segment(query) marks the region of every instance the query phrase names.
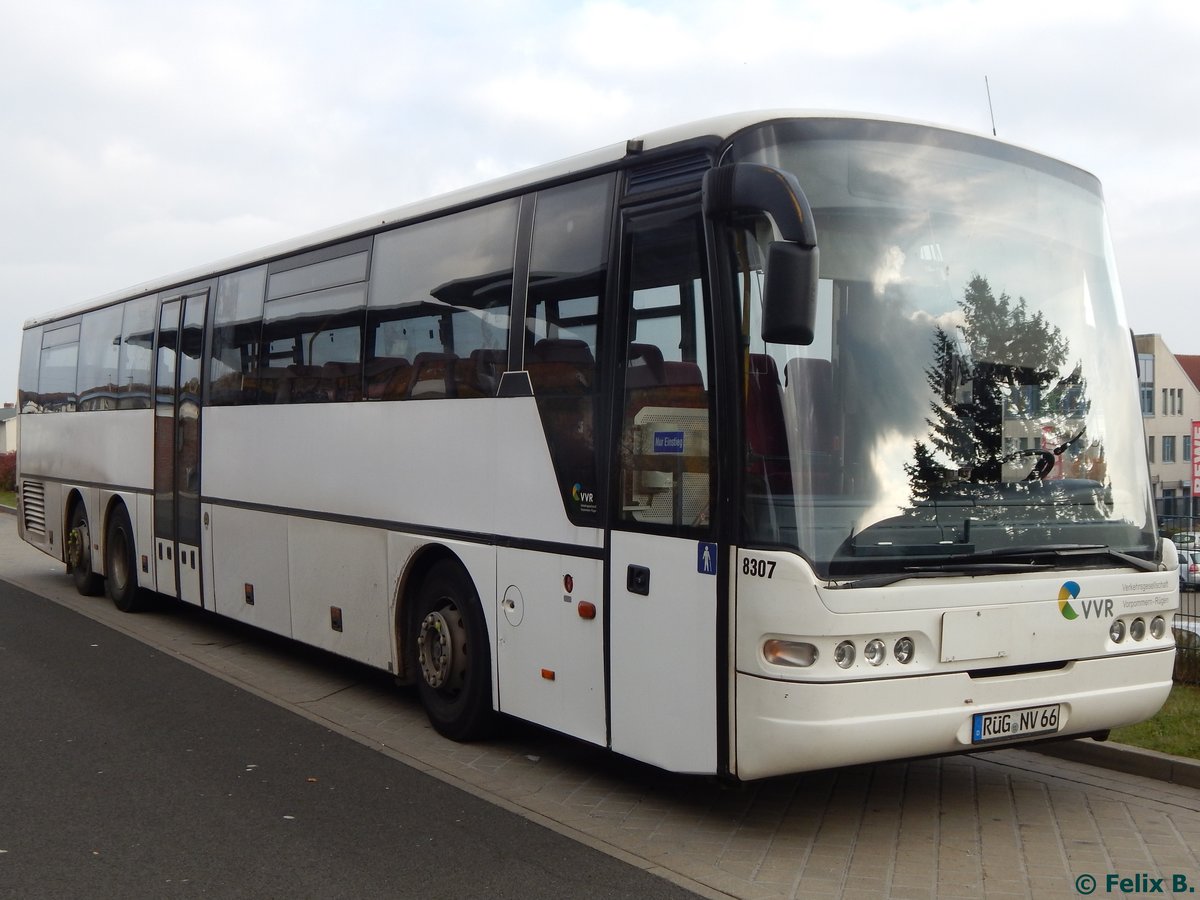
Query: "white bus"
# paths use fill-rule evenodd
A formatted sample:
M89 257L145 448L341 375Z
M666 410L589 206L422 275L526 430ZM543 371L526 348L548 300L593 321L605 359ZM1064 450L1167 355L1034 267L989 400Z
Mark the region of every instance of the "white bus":
M19 529L25 540L66 563L79 589L136 610L153 591L386 670L416 687L434 727L455 740L482 737L498 714L518 717L669 770L746 778L1074 735L1096 735L1154 714L1170 691L1174 645L1168 624L1178 603L1175 548L1156 537L1133 352L1097 179L1075 167L993 139L927 125L843 114L783 112L726 117L664 132L157 281L26 323L20 370Z

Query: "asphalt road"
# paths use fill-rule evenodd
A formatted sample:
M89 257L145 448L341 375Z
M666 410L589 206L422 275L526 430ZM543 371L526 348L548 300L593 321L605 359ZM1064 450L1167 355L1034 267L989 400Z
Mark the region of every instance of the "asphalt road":
M0 581L0 898L254 897L319 898L349 897L680 898L696 895L456 789L69 610Z

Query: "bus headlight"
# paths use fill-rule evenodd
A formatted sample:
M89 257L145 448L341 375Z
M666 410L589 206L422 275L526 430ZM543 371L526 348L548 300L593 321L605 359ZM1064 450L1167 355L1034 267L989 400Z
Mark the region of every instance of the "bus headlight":
M910 637L904 637L897 640L893 650L896 660L901 664L907 664L912 660L915 655L915 643Z
M886 648L884 642L879 639L874 639L867 643L864 649L864 657L871 666L879 666L884 662L886 655Z
M1115 643L1120 644L1124 639L1126 630L1124 622L1120 619L1116 619L1111 623L1109 632L1111 640Z
M1131 624L1129 630L1130 637L1136 641L1140 641L1144 639L1146 635L1147 628L1145 620L1139 617L1134 620Z
M837 665L844 669L850 668L854 663L856 655L856 650L853 642L847 640L838 644L834 652L834 659Z
M764 642L763 653L767 662L778 665L806 668L812 666L816 661L819 655L817 647L810 643L777 639L771 639Z
M1165 636L1167 628L1165 618L1161 616L1157 616L1152 620L1150 628L1151 634L1154 639L1161 639Z

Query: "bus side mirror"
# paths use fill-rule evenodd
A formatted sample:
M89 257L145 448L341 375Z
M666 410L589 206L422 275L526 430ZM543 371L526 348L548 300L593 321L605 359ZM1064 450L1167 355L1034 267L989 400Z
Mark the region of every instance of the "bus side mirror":
M819 252L817 246L807 247L792 243L777 241L770 245L767 258L761 329L762 340L769 342L808 346L814 339L818 288Z
M796 178L791 174L765 165L739 163L712 169L705 174L702 191L704 210L710 215L766 214L781 238L768 247L763 304L762 338L769 342L808 345L813 341L816 314L819 259L815 229L808 201Z

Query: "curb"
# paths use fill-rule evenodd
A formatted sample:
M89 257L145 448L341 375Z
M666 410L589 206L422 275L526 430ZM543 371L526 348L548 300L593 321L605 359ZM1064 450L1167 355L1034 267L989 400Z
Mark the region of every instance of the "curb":
M1200 761L1116 743L1097 742L1092 737L1039 745L1028 749L1045 755L1193 788L1200 789Z

